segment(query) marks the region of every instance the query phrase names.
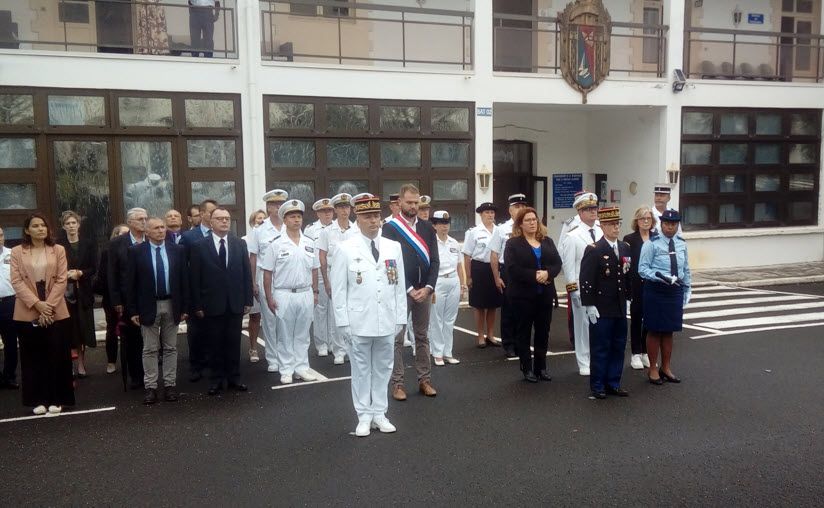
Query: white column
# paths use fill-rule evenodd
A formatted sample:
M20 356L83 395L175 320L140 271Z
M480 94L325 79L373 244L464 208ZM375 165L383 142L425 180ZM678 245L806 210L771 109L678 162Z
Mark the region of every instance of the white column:
M475 18L473 47L474 69L473 83L476 111L471 112L475 115L475 168L476 172L485 166L490 172L493 168L493 116L477 116L477 108L493 108L491 89L492 85L493 57L493 35L492 0L475 0ZM474 180L476 206L483 202L492 201L493 193L493 183L490 177L490 188L485 192L481 191L477 175Z
M245 85L242 95L243 162L245 198L245 213L241 219L245 221L251 211L260 208L262 195L265 191L265 173L266 165L265 136L262 117L262 97L258 83L261 69L261 53L260 18L258 2L253 0L238 0L238 33L243 35L238 38L239 50L239 77Z
M673 93L672 100L664 109L661 116L661 154L657 177L657 182L668 182L666 171L673 164L680 169L681 138L682 100L684 95L690 93L690 88L688 87L678 94ZM666 4L665 22L669 27L667 49L667 75L671 85L674 70L682 68L684 60L684 27L686 11L686 0L670 0ZM679 198L679 186L674 184L670 204L674 208L678 208Z

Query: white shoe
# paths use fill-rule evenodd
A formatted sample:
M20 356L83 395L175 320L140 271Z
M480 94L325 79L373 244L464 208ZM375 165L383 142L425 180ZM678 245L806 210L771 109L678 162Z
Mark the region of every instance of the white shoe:
M297 379L301 379L305 381L313 381L318 380L316 376L312 374L307 370L308 371L305 371L295 372L294 377Z
M410 347L412 346L412 342L407 338L404 338L403 345L405 347Z
M446 363L450 364L451 365L455 365L460 364L460 360L457 359L453 357L445 357L444 359Z
M318 353L317 353L319 357L324 357L328 356L328 348L324 346L323 346L319 348L318 349Z
M281 375L280 380L281 384L292 384L293 382L293 377L290 375Z
M631 365L632 369L636 370L640 370L644 368L642 362L641 355L639 354L633 354L631 357Z
M47 410L45 406L43 405L37 405L33 410L33 414L37 415L41 415L46 414Z
M651 367L650 366L650 364L648 354L642 354L641 357L642 365L647 368Z
M254 349L250 349L249 354L249 358L251 363L257 363L259 360L259 355L257 350L256 348Z
M334 365L340 365L344 364L344 356L342 355L335 355L334 358L334 362L333 360Z
M437 366L444 366L445 364L443 358L434 357L434 364Z
M365 437L370 435L370 421L360 421L357 426L354 434L358 437Z
M62 412L62 406L50 405L48 408L48 415L53 415L55 416Z
M117 369L115 364L113 363L108 363L106 368L106 372L109 374L115 373Z
M384 416L376 416L372 418L372 423L371 427L374 429L378 429L382 433L391 433L396 432L396 427Z
M584 367L579 369L579 374L582 376L590 376L590 370L588 367Z
M270 364L267 368L267 372L271 373L275 373L279 370L277 366L271 365Z

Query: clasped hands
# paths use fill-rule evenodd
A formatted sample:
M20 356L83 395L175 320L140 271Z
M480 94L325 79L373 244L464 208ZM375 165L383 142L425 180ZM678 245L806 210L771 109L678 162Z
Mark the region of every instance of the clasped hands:
M408 294L416 303L420 303L426 300L432 293L431 288L427 287L423 287L418 289L412 289Z
M35 309L39 314L37 321L39 326L45 327L50 325L54 323L54 307L50 304L44 301L37 301L34 306Z
M549 274L547 270L538 270L537 269L535 278L537 283L545 285L548 285L550 281Z

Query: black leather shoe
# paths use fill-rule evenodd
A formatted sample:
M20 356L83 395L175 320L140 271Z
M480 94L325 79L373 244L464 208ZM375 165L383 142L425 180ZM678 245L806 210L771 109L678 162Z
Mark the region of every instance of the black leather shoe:
M191 372L189 379L190 382L197 382L202 379L202 373L199 371L193 371L195 372Z
M627 397L629 396L629 392L622 388L613 388L608 386L607 388L606 386L606 394L622 397Z
M153 404L157 402L157 396L156 389L149 388L145 390L144 398L143 403L147 405Z
M240 383L231 383L227 385L227 389L233 391L244 392L248 391L248 389L247 385Z
M607 397L605 392L592 392L592 396L596 399L603 400L601 399L606 399L606 397Z
M207 394L211 396L217 395L220 391L220 385L211 385L208 389Z
M531 370L523 371L524 379L527 381L531 383L537 383L538 379L535 375Z
M657 379L648 378L649 382L651 384L659 386L664 384L664 380L660 377Z
M165 388L165 393L164 397L165 401L170 402L175 402L179 400L179 394L174 386L170 386Z
M667 375L666 373L659 369L659 376L666 381L670 383L674 383L676 384L681 382L682 381L678 378L674 376Z
M493 340L488 337L485 337L484 340L485 344L490 346L497 347L501 347L501 344L497 341Z
M551 381L551 379L552 379L547 370L543 370L539 372L538 377L540 380L545 381Z
M514 351L510 350L505 350L505 354L506 358L517 358L518 356Z

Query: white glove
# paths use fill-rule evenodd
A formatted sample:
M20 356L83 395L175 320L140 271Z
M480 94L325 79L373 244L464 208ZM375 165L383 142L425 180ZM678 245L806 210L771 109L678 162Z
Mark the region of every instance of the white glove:
M672 285L676 284L678 277L675 275L669 275L668 277L670 281L671 286Z
M351 341L351 327L349 326L339 326L338 329L339 336L347 343Z
M582 305L580 294L580 291L575 290L577 291L570 293L570 298L573 304L578 307L581 307Z
M690 289L686 289L683 293L683 305L685 308L688 304L690 300L691 296L691 291Z
M395 328L395 333L394 335L396 336L401 333L405 325L397 324Z
M600 316L599 312L595 306L588 306L584 309L586 309L586 314L591 324L596 324L597 320Z

